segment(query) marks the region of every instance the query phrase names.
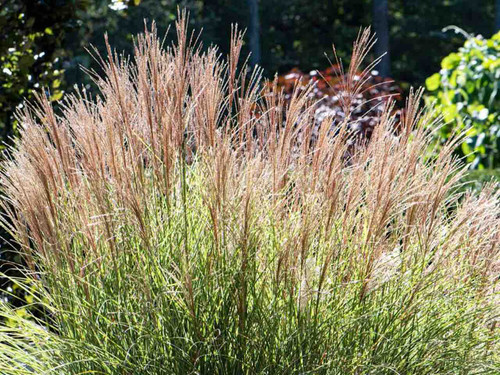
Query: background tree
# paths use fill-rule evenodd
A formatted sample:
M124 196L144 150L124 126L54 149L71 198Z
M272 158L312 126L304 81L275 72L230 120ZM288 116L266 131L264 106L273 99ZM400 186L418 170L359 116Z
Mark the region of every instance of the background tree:
M83 0L68 1L52 0L1 0L0 5L0 28L2 32L0 36L0 139L6 141L15 131L14 113L24 99L30 99L37 88L42 87L47 87L53 100L59 99L64 91L63 72L60 68L60 62L67 54L64 45L64 37L68 31L76 26L76 12L80 9L85 9L87 3Z
M444 27L454 23L469 32L489 37L495 30L495 6L498 0L482 0L481 5L467 0L422 0L418 2L399 0L331 0L313 2L306 0L248 0L242 4L241 0L78 0L72 1L50 0L0 0L0 24L4 31L0 39L3 61L12 65L14 58L18 59L20 69L8 68L12 76L0 71L1 94L0 121L6 130L13 126L5 123L28 90L32 90L35 82L59 85L58 90L63 91L69 89L76 83L91 84L79 66L100 70L85 49L92 43L99 51L105 51L103 33L108 32L111 44L120 52L131 53L132 35L144 30L144 19L156 21L160 34L164 33L175 16L178 6L189 9L191 27L198 29L203 28L202 38L205 46L215 42L223 54L227 53L231 22L248 29L243 54L256 50L253 36L260 37L260 59L257 51L252 54L259 61L268 77L298 67L305 72L315 69L323 69L329 64L323 53L331 54L331 45L334 41L341 58L347 58L352 43L360 27L372 24L377 28L379 18L385 19L387 33L379 30L380 52L388 50L385 40L390 42L390 73L395 80L415 86L423 85L426 78L436 70L442 58L463 44L463 38L458 34L441 32ZM36 42L28 37L24 48L9 52L18 29L26 36L35 32L44 33L47 26L52 34L36 35ZM41 69L48 74L31 74L48 61L53 69ZM375 5L383 4L383 11L374 13ZM30 56L38 56L31 69ZM15 19L22 13L24 8L25 19ZM46 43L59 46L55 49L46 47ZM52 94L57 97L56 88L51 87ZM56 71L59 76L50 78ZM250 12L251 7L259 12ZM169 44L172 36L166 37ZM260 28L260 34L253 31ZM41 58L39 52L46 52Z
M496 31L500 30L500 0L496 0L495 5L495 31Z
M252 66L259 64L261 59L260 36L260 28L259 7L258 0L247 0L249 11L249 25L248 29L250 50L251 52L250 62Z
M350 49L350 45L355 38L361 26L366 26L370 25L371 13L370 0L333 0L327 1L291 0L287 2L280 0L267 0L260 3L261 9L262 51L262 64L268 77L272 77L275 72L284 73L295 67L305 71L316 69L323 69L329 64L324 55L325 51L332 58L332 44L334 41L338 52L343 59L347 59ZM277 16L277 9L279 9L279 16Z
M439 69L440 63L443 57L456 50L465 43L462 35L451 32L443 32L443 28L450 25L456 25L470 33L482 35L489 38L495 31L494 22L495 24L494 10L495 0L484 0L480 2L465 0L422 0L418 1L398 0L391 0L389 4L390 26L391 60L392 76L397 80L419 87L425 83L425 79Z
M373 7L373 29L376 34L377 41L375 45L375 54L378 56L383 56L378 66L378 69L382 77L387 77L391 75L390 48L389 44L388 5L388 0L373 0L372 9Z

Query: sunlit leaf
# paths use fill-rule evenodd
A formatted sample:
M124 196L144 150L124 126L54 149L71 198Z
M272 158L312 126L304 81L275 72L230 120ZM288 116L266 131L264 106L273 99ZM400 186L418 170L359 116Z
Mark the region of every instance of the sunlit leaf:
M426 79L426 87L429 91L433 91L438 89L440 85L440 83L441 77L439 73L436 73Z

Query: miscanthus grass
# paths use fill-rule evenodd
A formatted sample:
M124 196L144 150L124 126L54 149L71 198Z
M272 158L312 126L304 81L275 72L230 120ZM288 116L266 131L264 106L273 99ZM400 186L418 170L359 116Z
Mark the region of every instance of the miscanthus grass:
M496 374L500 373L498 313L500 207L497 187L490 185L477 195L452 194L465 170L451 155L457 140L453 140L432 156L428 125L434 116L431 109L418 108L420 93L411 96L402 119L394 118L389 103L369 142L354 145L347 112L345 122L332 128L327 118L318 130L308 93L312 88L295 92L288 105L275 83L264 85L257 70L252 73L238 61L243 37L234 29L229 56L222 58L215 47L203 52L186 31L186 16L180 15L176 44L164 49L154 30L137 38L133 59L120 58L109 48L107 59L102 59L103 77L92 73L101 95L93 99L82 89L67 99L61 114L56 114L44 95L20 115L21 136L2 169L4 226L13 234L25 257L33 302L47 309L46 319L24 319L6 305L0 312L11 323L0 328L0 374ZM350 67L343 79L345 91L341 93L346 108L359 91L365 75L356 73L374 39L365 31L356 42Z

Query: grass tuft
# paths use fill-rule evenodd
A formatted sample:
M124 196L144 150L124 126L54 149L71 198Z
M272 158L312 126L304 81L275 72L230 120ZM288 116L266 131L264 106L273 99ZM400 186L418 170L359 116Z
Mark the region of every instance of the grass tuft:
M459 138L453 139L434 156L428 156L432 137L426 125L433 119L432 108L419 108L421 91L411 95L400 123L394 118L389 102L368 143L351 148L357 137L349 131L349 112L344 123L334 124L327 118L318 129L313 116L314 105L307 90L295 90L287 106L278 85L263 84L258 70L251 72L239 60L243 34L233 28L230 54L225 61L213 46L204 52L188 32L185 12L176 23L177 43L164 49L153 28L137 38L133 60L120 57L108 46L108 57L100 59L104 76L91 73L101 92L95 99L82 89L66 99L62 114L56 114L45 95L18 115L22 133L2 171L4 225L20 245L36 288L30 288L34 301L49 311L47 320L26 319L4 304L0 310L11 324L0 327L0 374L479 374L500 372L498 313L500 209L498 188L490 183L478 194L452 193L466 170L452 155ZM343 101L348 107L364 77L355 75L373 40L368 31L360 34L344 83Z

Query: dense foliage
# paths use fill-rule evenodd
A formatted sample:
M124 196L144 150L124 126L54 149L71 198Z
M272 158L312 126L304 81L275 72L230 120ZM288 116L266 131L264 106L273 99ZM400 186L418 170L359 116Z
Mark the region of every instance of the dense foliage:
M63 87L63 72L58 63L69 56L63 44L66 31L75 26L75 16L78 9L85 6L83 1L60 1L56 0L44 1L33 0L27 1L3 0L0 5L0 140L5 141L14 134L15 126L14 112L22 103L24 99L33 100L33 92L43 87L50 91L51 99L56 101L62 97Z
M474 37L469 36L463 47L443 59L440 72L433 75L425 81L430 94L427 100L437 102L439 112L443 113L446 125L439 130L439 138L442 142L450 137L454 133L467 130L467 136L458 151L460 155L467 156L472 168L500 168L500 32L490 39L486 39L480 36Z
M500 369L500 336L498 302L500 246L500 195L490 184L477 195L449 195L466 170L453 158L454 140L428 158L431 136L426 126L432 115L419 107L420 93L410 97L401 120L386 105L367 143L345 158L352 127L348 104L358 99L369 76L355 74L370 44L369 32L363 32L355 46L343 91L345 121L332 127L332 117L327 115L316 133L315 104L309 95L315 86L292 90L290 99L277 83L266 85L254 69L252 75L239 61L243 39L235 30L226 64L214 47L205 52L189 41L185 15L177 25L178 41L166 50L154 31L138 38L133 59L127 62L113 54L103 59L104 77L94 76L101 96L94 100L85 89L68 98L62 115L57 116L48 97L40 95L35 111L26 109L21 116L22 133L8 161L3 162L0 183L6 195L1 204L6 213L2 224L22 247L32 284L25 286L34 303L51 311L46 321L21 318L11 306L0 302L0 313L11 325L0 329L0 372L5 375L34 374L344 374L498 374Z

